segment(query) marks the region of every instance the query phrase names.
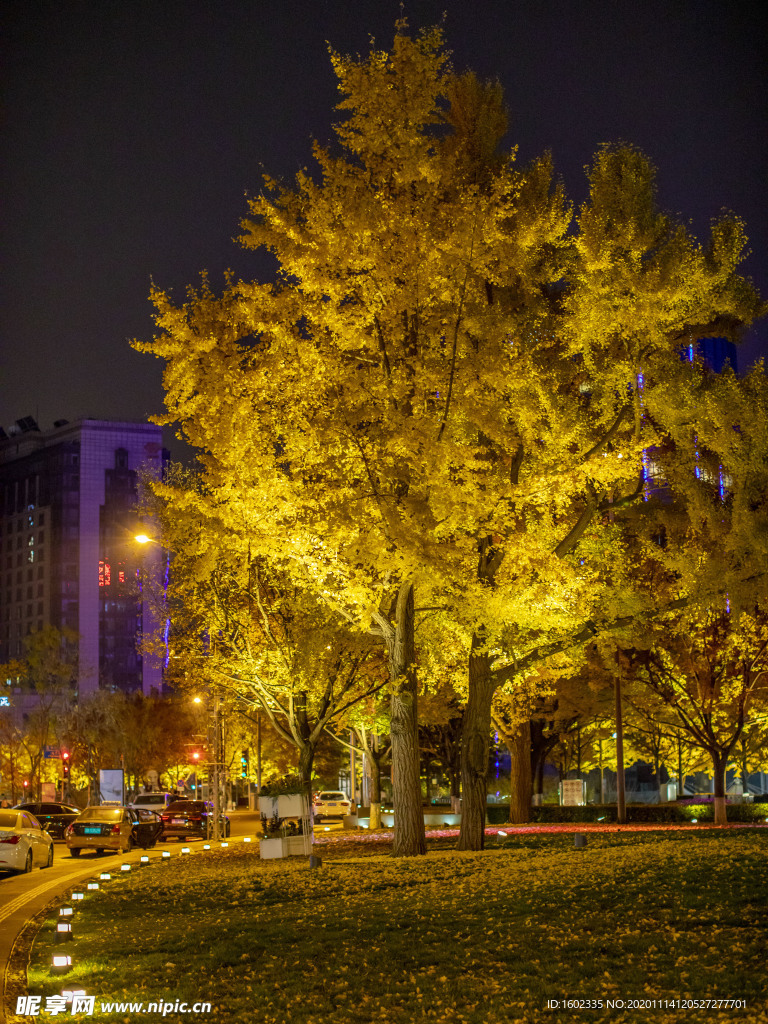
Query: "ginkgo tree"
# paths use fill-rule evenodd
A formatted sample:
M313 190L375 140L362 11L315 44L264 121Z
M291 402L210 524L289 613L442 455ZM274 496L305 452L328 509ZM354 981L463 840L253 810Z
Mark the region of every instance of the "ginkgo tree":
M621 521L642 501L647 450L695 447L695 420L709 421L717 412L699 396L706 383L678 354L682 341L711 333L734 333L759 312L757 296L737 272L746 241L738 218L719 220L706 248L656 206L653 166L633 147L604 147L589 172L590 197L575 218L547 154L522 168L501 144L508 125L500 87L452 70L439 28L411 36L401 21L391 49L353 58L330 53L341 95L335 147L314 146L315 166L287 184L267 178L243 223L243 245L272 252L280 269L275 283L228 281L219 295L206 280L181 303L155 290L157 337L141 347L165 359L167 417L199 452L215 517L244 550L257 551L386 647L389 666L396 855L424 853L417 738L416 616L419 608L438 608L463 634L468 693L462 735L462 849L483 846L491 704L494 692L539 659L584 640L615 618L650 610L655 596L639 586Z
M725 770L738 751L737 744L746 727L768 711L768 616L762 610L731 612L726 606L698 613L684 615L656 630L646 649L625 652L622 657L628 671L644 682L663 708L667 709L691 741L708 755L713 776L715 824L725 824L727 820L725 784Z

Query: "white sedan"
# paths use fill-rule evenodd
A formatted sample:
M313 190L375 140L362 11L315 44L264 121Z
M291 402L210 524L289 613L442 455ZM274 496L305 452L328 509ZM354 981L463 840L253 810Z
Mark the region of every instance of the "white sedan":
M14 809L0 809L0 870L11 870L19 872L31 872L34 866L49 867L53 864L54 850L53 840L31 813Z

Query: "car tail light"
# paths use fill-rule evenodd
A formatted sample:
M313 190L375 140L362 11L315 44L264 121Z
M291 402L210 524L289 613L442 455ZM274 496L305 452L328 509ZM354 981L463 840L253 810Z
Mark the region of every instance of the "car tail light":
M119 835L120 833L120 825L121 824L117 823L112 826L112 827L110 831L110 834L115 835Z
M71 823L66 827L65 832L65 836L70 836L75 833L74 832L74 828L72 823Z
M0 843L12 845L17 845L19 842L21 837L17 834L13 834L1 837L0 838Z

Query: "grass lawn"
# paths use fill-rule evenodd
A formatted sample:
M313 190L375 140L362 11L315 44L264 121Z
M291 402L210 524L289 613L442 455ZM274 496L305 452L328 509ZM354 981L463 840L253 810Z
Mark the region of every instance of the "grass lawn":
M43 997L73 986L97 997L94 1015L57 1015L56 1020L192 1022L218 1020L313 1024L408 1024L423 1020L494 1024L556 1020L684 1022L741 1021L768 1023L766 995L768 915L768 830L588 834L588 847L575 850L572 835L511 836L492 840L484 854L460 854L439 843L426 858L399 860L366 849L367 856L343 856L343 845L323 852L323 867L311 871L304 859L260 862L255 844L153 864L123 876L83 902L74 915L73 970L64 981L49 974L54 917L40 929L29 971L29 992ZM212 1003L210 1013L151 1015L124 1009L110 1015L98 1005L110 1001ZM683 1008L672 1000L746 1000L746 1008ZM602 1001L602 1009L566 1007L564 1000Z

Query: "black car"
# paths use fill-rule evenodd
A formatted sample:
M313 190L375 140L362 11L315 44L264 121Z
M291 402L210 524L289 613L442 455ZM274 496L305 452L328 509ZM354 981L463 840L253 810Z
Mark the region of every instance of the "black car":
M41 802L35 803L28 802L17 805L14 809L26 811L34 815L51 837L55 839L64 839L64 834L67 826L79 816L81 812L79 809L66 804L49 802Z
M162 838L209 837L213 833L214 810L212 802L208 801L184 799L171 802L160 815L163 825ZM230 833L230 823L227 815L221 815L220 826L222 835L228 837Z

